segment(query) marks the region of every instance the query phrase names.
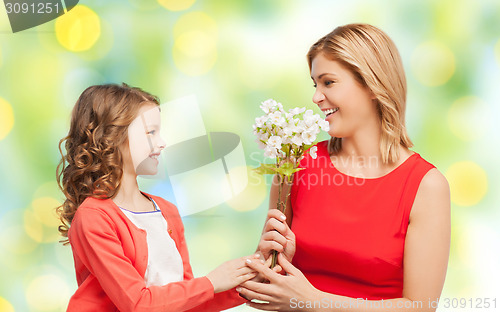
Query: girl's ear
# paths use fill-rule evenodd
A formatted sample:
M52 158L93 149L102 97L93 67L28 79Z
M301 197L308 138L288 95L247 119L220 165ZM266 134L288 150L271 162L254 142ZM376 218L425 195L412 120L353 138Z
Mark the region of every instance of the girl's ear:
M118 146L118 148L121 154L122 158L122 159L129 158L130 158L130 151L128 137L123 143Z

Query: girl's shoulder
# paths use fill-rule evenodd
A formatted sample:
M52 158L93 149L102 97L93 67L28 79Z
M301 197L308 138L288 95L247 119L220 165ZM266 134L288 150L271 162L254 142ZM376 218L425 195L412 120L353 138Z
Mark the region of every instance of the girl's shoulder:
M114 202L110 199L101 199L93 197L87 197L80 205L76 211L72 222L72 226L82 220L94 220L93 224L96 224L98 220L103 219L107 220L108 222L117 219L119 215L119 209Z
M75 245L75 238L78 242L84 236L88 236L92 233L117 233L119 228L124 226L125 222L119 212L117 207L111 199L100 199L92 197L87 197L80 205L76 211L71 223L68 233L68 237L71 244Z
M170 218L174 217L175 218L180 218L180 216L177 207L172 203L159 196L154 195L141 191L141 192L154 200L162 212L165 217Z
M153 195L143 191L141 191L142 193L151 198L160 206L160 209L175 209L177 210L176 206L172 203L159 196Z
M89 196L81 203L77 210L77 212L82 211L94 210L108 212L116 209L114 209L116 205L111 199L101 199Z

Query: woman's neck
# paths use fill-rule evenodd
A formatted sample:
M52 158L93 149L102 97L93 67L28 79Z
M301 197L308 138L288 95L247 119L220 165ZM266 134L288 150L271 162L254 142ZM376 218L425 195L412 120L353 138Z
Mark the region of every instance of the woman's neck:
M348 174L355 176L373 178L383 176L398 166L410 156L412 152L406 148L399 146L399 159L394 163L384 163L382 157L380 149L380 142L381 132L373 129L363 129L352 136L342 138L342 146L340 151L330 157L335 167L342 172Z
M373 127L365 127L365 128L358 130L354 135L347 137L342 138L342 147L340 152L338 156L343 157L359 159L359 160L366 159L381 158L380 146L380 142L381 134L380 130L373 129Z

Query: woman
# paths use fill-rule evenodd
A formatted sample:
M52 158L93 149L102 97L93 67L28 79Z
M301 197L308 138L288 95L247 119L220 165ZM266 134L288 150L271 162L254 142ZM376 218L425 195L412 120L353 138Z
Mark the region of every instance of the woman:
M233 288L242 282L255 277L256 273L245 265L245 258L234 259L221 265L204 277L194 278L189 261L183 226L176 206L160 197L141 192L137 183L137 175L155 175L158 170L158 157L165 146L160 134L161 119L158 99L147 92L124 85L109 84L88 87L82 94L73 109L69 133L60 143L65 142L66 152L57 168L58 182L66 198L58 211L62 224L59 228L62 235L68 238L73 252L78 289L69 301L68 311L218 311L244 303Z
M351 24L337 28L314 44L307 55L312 79L316 90L312 99L325 114L330 126L331 140L318 143L317 160L308 156L302 160L300 166L306 169L297 172L285 215L271 208L258 248L267 259L272 248L280 252L278 262L287 275L281 275L254 260L247 264L268 279L268 284L247 281L236 290L250 300L258 299L269 303L248 303L253 307L264 310L293 311L301 310L386 311L434 311L444 283L448 260L450 240L450 199L448 183L443 175L431 164L409 149L412 145L405 129L406 81L400 56L392 40L378 28L364 24ZM277 187L272 186L270 208L276 207Z

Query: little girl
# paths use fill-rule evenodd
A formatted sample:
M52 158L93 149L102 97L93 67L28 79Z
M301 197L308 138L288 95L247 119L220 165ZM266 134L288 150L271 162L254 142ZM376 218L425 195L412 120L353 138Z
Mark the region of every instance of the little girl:
M160 125L159 99L137 88L110 84L91 86L83 92L73 109L69 134L59 142L59 148L62 158L57 168L57 181L67 200L57 210L62 223L59 230L67 243L72 245L78 288L69 301L68 311L221 311L245 302L233 288L257 275L244 264L249 257L232 260L221 265L204 277L194 278L189 261L182 222L176 207L171 203L159 197L139 191L136 177L141 174L157 174L158 156L166 145L159 135ZM63 141L67 152L64 156L61 147Z

